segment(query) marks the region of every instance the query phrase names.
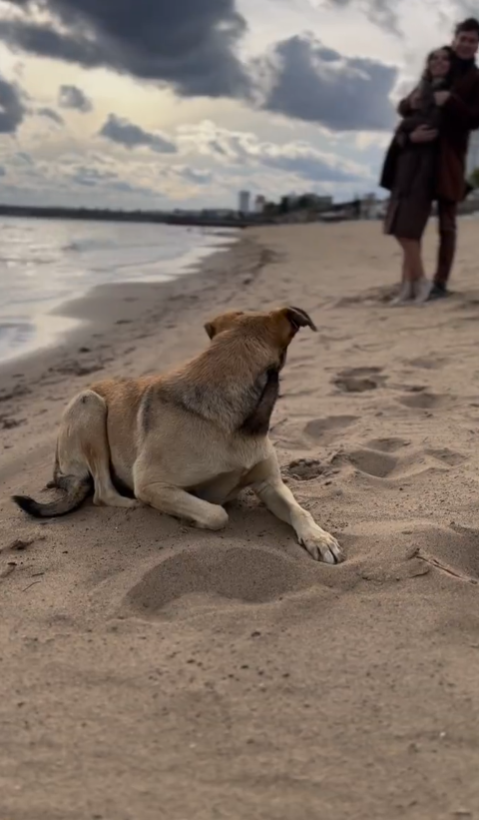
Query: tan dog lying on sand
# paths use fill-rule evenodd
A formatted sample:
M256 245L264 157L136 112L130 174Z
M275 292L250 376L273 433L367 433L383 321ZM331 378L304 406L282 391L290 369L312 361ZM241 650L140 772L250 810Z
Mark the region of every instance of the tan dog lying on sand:
M314 559L333 564L343 560L337 540L314 522L310 513L302 508L282 480L274 448L268 436L270 418L278 397L279 373L285 362L287 348L301 326L317 330L306 311L292 307L265 313L229 312L204 325L212 343L208 348L186 364L161 376L104 380L81 392L70 403L63 414L57 443L54 479L49 486L65 491L55 501L41 504L26 496L14 496L13 500L25 511L36 517L60 516L76 509L94 488L94 504L131 508L142 502L170 515L190 521L200 528L218 530L228 523L228 515L222 505L236 496L244 487L250 487L274 515L292 526L300 543ZM135 497L129 498L119 494L113 483L112 476L116 484Z

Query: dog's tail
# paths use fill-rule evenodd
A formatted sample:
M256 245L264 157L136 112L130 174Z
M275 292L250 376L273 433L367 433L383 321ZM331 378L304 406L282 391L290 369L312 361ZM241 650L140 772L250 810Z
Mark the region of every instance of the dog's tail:
M86 475L81 477L70 475L58 476L54 480L55 486L64 491L53 502L41 503L27 496L13 495L12 499L23 511L36 518L43 518L63 516L79 508L88 495L92 492L93 486L93 481L90 475Z

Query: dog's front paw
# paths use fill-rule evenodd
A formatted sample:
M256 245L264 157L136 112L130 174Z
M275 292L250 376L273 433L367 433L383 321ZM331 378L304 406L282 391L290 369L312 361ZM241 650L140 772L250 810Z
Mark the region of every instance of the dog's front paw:
M338 542L331 534L321 529L318 525L314 525L299 539L299 543L305 548L314 560L321 561L330 564L336 564L344 561L344 557L342 553Z

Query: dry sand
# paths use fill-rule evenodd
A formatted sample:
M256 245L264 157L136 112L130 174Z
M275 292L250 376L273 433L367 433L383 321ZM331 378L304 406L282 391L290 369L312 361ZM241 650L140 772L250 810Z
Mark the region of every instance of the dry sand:
M0 377L0 659L0 820L310 820L366 820L479 818L479 446L477 223L463 221L455 275L456 295L447 302L393 310L383 302L398 276L399 255L376 223L281 227L247 232L236 247L207 261L203 274L168 284L107 288L73 308L93 321L59 349L13 365ZM263 308L286 301L308 309L320 327L317 335L304 331L292 345L272 430L286 479L297 496L342 543L348 560L336 568L315 563L295 543L293 534L248 495L232 509L229 528L220 534L198 532L151 510L94 509L90 504L71 516L39 525L22 514L8 501L11 492L39 492L51 475L56 424L67 398L100 374L138 374L166 369L207 344L202 322L223 308ZM436 238L432 227L425 244L430 268Z

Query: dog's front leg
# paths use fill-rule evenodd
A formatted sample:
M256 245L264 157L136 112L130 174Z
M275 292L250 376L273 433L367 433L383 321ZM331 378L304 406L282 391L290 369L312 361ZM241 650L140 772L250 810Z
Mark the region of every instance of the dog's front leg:
M331 564L339 563L344 560L337 540L330 534L321 528L314 520L311 514L300 506L287 486L279 479L272 482L265 481L253 487L258 496L268 508L276 517L292 526L295 531L299 542L310 554L313 558Z
M228 514L221 506L199 499L180 488L158 481L145 483L140 481L135 484L135 494L138 499L163 513L191 522L199 528L211 530L220 530L228 523Z
M270 459L257 467L258 480L252 482L250 486L264 504L276 517L292 526L300 543L310 554L313 558L330 564L341 563L344 559L337 540L317 524L309 512L301 507L290 490L282 480L276 457L272 455Z

